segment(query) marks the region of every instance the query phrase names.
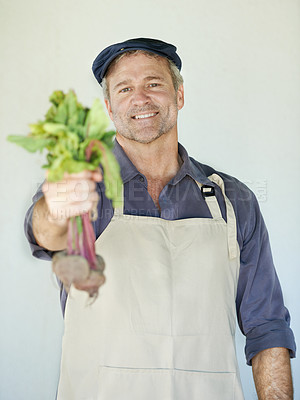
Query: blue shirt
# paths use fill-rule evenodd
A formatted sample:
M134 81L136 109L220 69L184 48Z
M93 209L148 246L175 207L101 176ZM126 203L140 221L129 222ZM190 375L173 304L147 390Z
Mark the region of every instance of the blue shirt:
M121 173L124 185L124 210L125 214L149 216L171 220L190 218L211 218L211 214L195 181L215 188L215 192L224 220L226 220L226 211L224 199L219 187L207 178L214 173L220 175L224 182L226 194L234 207L237 223L237 239L240 249L240 271L237 290L236 303L237 316L239 325L242 332L246 337L245 351L247 363L251 366L251 360L258 352L267 348L282 347L289 349L291 357L295 357L296 346L293 333L289 326L290 318L289 313L284 304L280 284L273 263L267 230L256 199L250 189L236 179L199 162L188 156L186 151L179 143L179 154L183 162L181 167L176 175L162 190L159 197L160 211L155 205L147 190L147 178L139 172L116 141L114 151L121 168ZM98 205L98 219L93 223L97 239L109 223L113 215L112 202L105 197L104 183L100 182L96 187L100 197ZM32 231L32 215L34 204L43 195L40 187L33 198L33 203L26 215L25 222L25 232L31 247L34 256L41 259L51 260L53 252L46 250L37 244ZM62 288L61 293L62 310L64 311L67 294Z

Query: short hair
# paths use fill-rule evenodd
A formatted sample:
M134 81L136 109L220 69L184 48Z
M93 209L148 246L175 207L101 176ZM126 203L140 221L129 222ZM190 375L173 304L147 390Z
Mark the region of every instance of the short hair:
M175 91L177 92L179 88L183 83L183 78L179 70L173 61L165 57L160 56L157 54L143 50L131 50L117 56L112 62L109 66L105 75L103 78L102 82L102 86L104 97L104 98L109 100L109 92L107 82L107 77L109 73L109 72L112 68L114 66L124 57L129 55L133 55L139 53L144 54L144 55L158 59L159 58L163 58L167 60L168 62L169 69L173 84Z

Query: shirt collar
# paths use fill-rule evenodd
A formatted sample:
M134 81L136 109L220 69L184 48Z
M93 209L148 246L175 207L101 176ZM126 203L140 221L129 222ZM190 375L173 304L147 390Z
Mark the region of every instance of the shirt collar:
M115 139L113 152L120 166L122 181L123 179L123 183L125 183L129 181L135 177L136 176L141 174L139 172L134 165L128 157L121 146L116 139Z
M198 162L197 165L194 164L188 154L186 149L178 142L178 152L183 162L180 169L174 178L169 183L175 185L186 176L190 176L194 180L202 184L211 185L213 183L209 180L202 167Z
M212 182L209 180L202 167L198 162L197 165L193 163L186 150L179 142L178 145L178 152L183 162L178 172L174 178L168 183L174 185L179 183L185 176L189 176L196 181L202 184L213 186ZM115 140L114 149L113 151L116 158L119 163L121 170L121 176L124 184L137 176L141 174L130 160L117 140Z

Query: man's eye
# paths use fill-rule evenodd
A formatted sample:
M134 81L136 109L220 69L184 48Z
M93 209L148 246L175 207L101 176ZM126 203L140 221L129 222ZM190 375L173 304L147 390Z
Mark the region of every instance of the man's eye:
M122 93L124 93L129 91L131 89L129 88L124 88L119 91Z
M149 84L149 87L156 87L159 85L156 83L153 83Z

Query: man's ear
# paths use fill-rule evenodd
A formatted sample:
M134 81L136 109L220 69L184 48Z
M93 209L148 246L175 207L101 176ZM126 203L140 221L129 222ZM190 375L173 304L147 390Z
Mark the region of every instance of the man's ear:
M107 109L110 119L113 121L112 114L113 116L111 106L109 101L108 99L104 99L105 105Z
M184 90L183 85L180 85L179 89L178 87L177 96L177 104L178 110L182 109L184 105Z

